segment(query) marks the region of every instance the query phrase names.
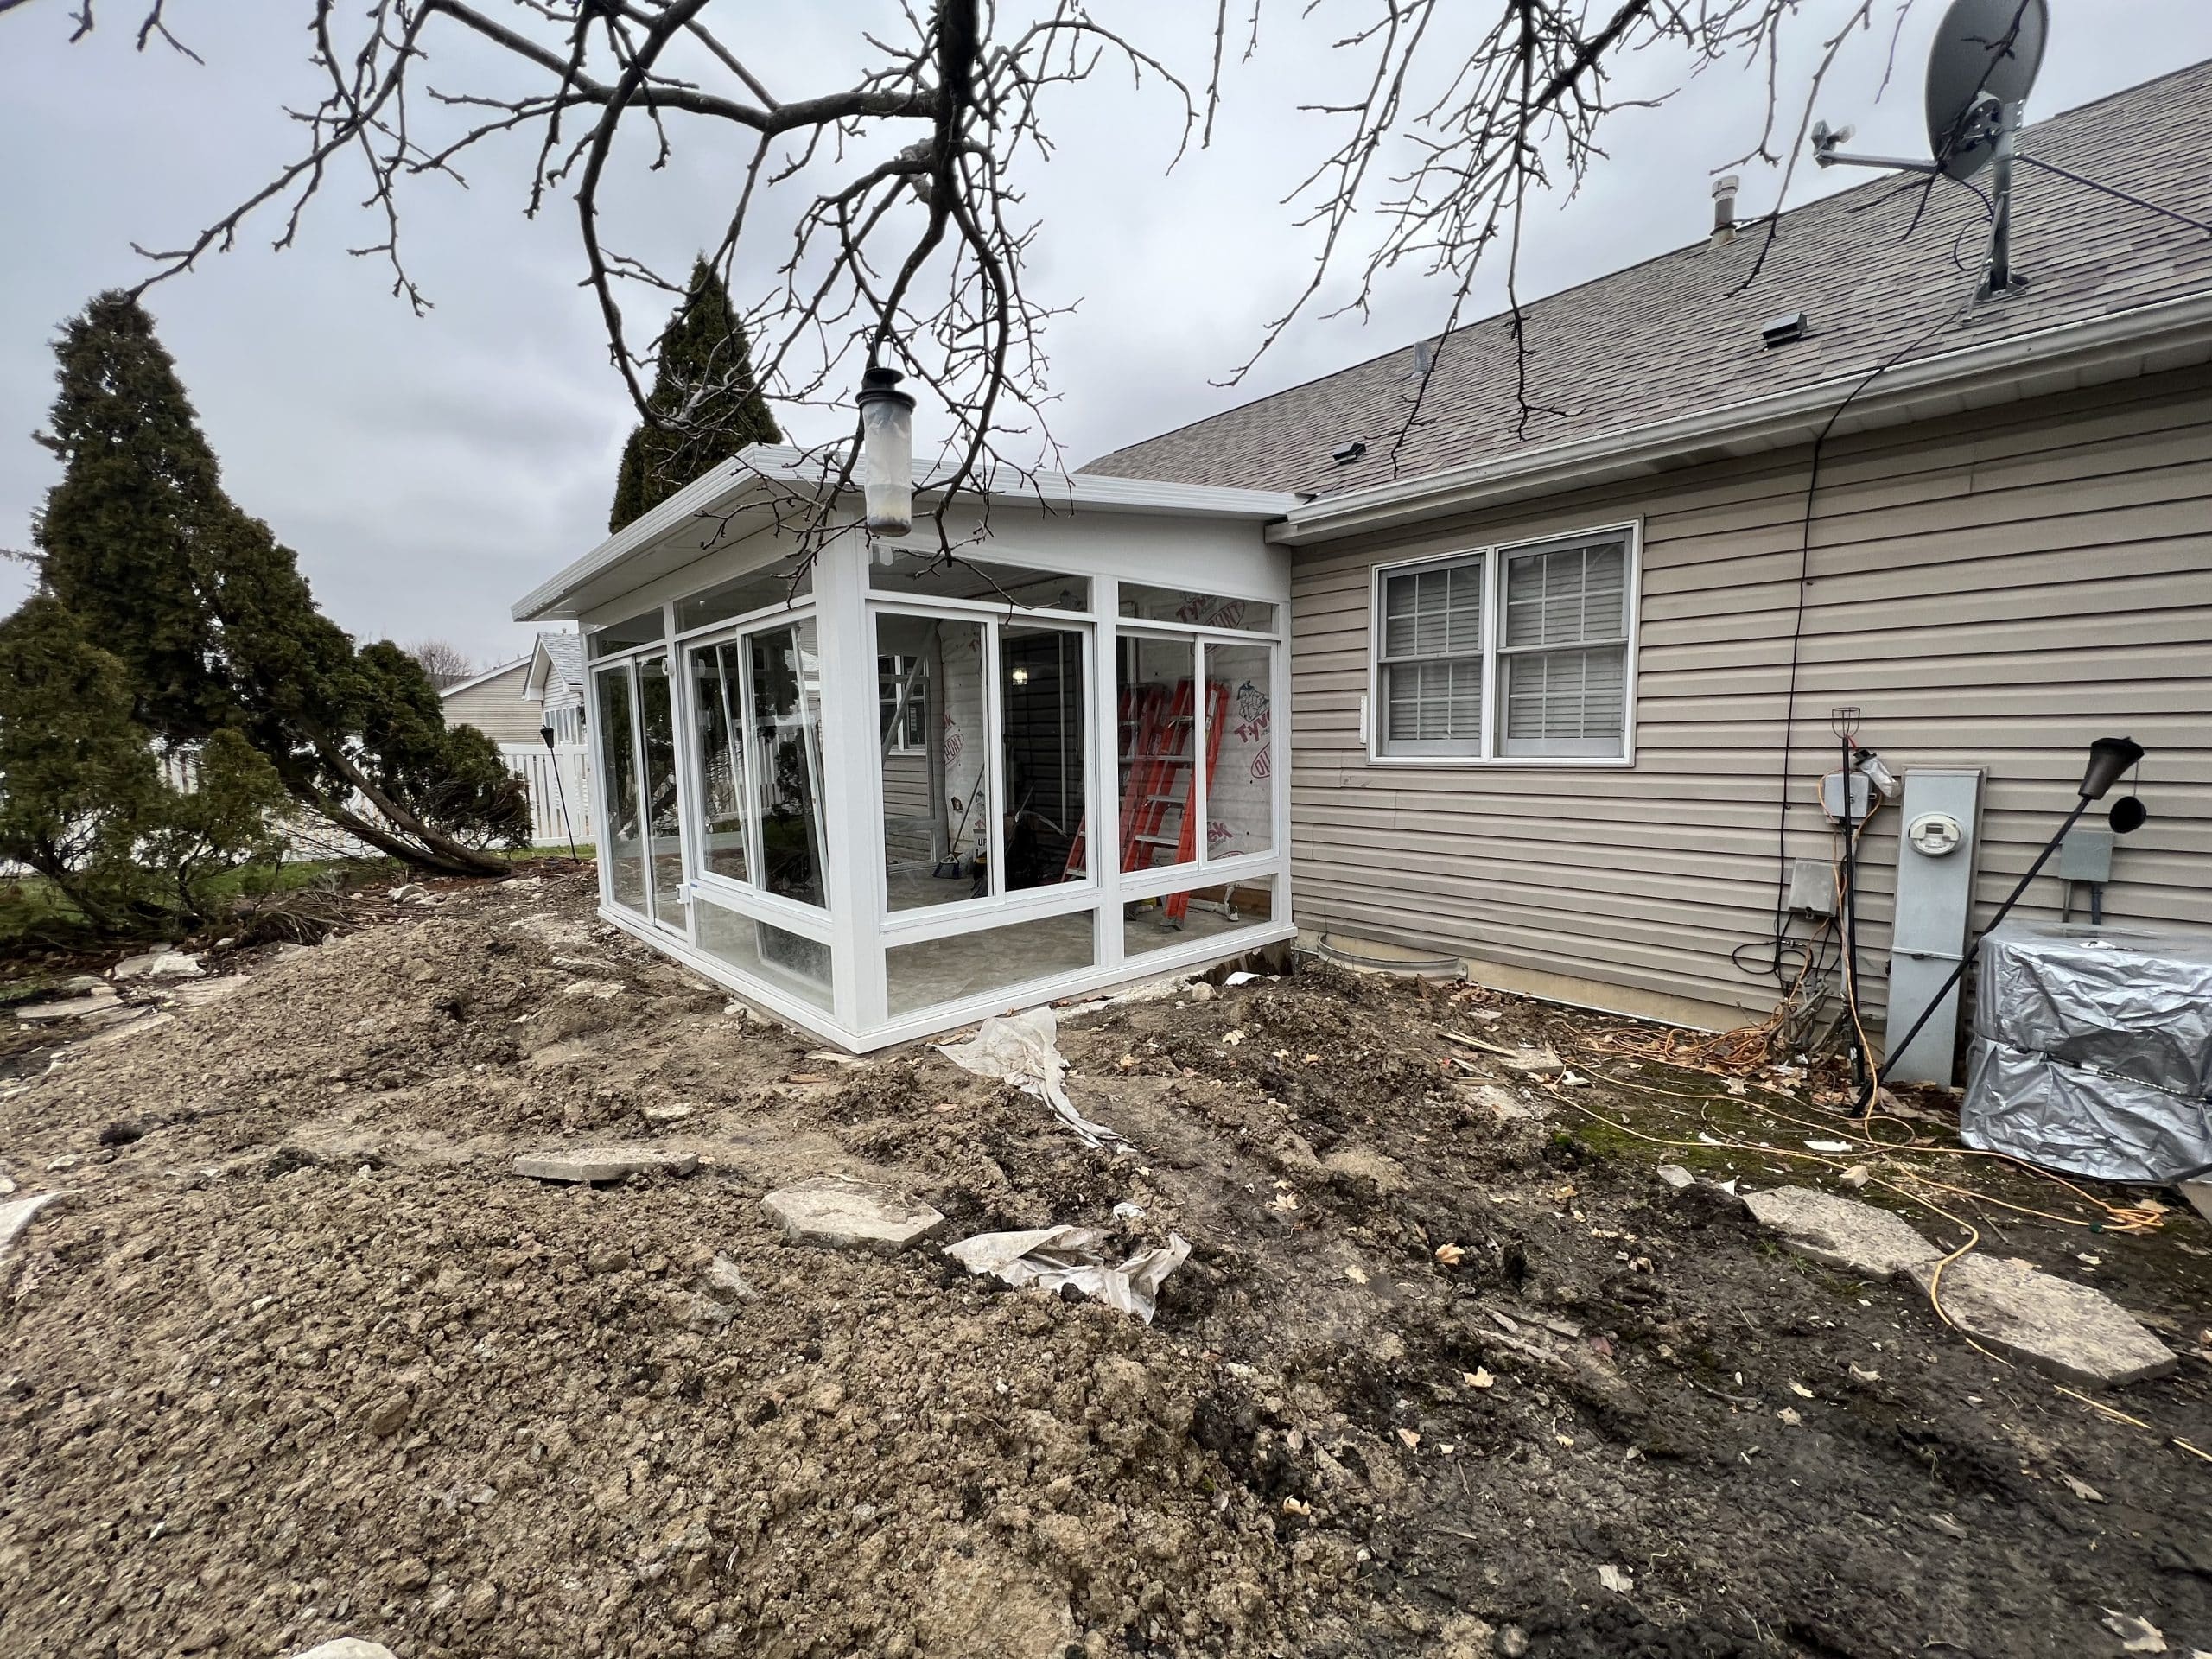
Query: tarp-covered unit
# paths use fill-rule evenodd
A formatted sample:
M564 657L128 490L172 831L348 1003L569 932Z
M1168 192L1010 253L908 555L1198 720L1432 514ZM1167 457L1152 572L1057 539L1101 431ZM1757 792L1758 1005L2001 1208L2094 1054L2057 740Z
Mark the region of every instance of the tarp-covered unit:
M2196 1173L2212 1163L2212 935L2137 926L2041 924L2007 926L1984 940L1961 1135L1969 1145L2012 1154L2050 1168L2111 1179L2167 1181Z

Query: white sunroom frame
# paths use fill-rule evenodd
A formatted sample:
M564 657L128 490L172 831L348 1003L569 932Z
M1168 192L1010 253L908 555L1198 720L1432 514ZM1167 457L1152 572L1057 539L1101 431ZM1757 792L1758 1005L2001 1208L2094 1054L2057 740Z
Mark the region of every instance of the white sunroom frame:
M684 901L680 928L639 915L613 901L612 816L603 817L600 912L604 918L802 1028L850 1049L875 1048L946 1030L993 1013L1190 968L1295 937L1290 906L1288 559L1261 535L1287 498L1102 480L1109 494L1147 490L1204 498L1187 516L1160 505L1052 513L1017 498L993 502L988 541L962 556L1088 580L1090 604L1082 612L900 593L869 587L872 550L856 535L834 539L814 562L810 594L677 633L678 602L782 557L789 545L770 528L625 590L613 570L588 603L570 607L586 632L658 609L662 639L587 659L587 707L602 813L613 781L601 749L597 677L603 670L664 654L669 658ZM889 907L875 626L877 614L973 617L983 624L988 732L1000 734L997 636L1007 622L1071 630L1081 638L1085 731L1084 809L1093 851L1084 879L893 912ZM1126 874L1118 868L1119 736L1115 641L1121 634L1191 639L1197 678L1206 678L1209 645L1267 648L1272 751L1268 849L1224 858L1211 855L1204 766L1193 766L1196 845L1192 861ZM761 888L753 760L742 765L747 883L703 870L701 747L690 650L809 620L816 626L824 906L817 908ZM1092 917L1091 966L1051 972L896 1017L890 1014L886 953L903 944L1086 912ZM825 945L831 955L828 1007L711 955L699 942L700 906L709 904ZM1122 906L1182 891L1255 884L1272 883L1268 918L1131 957L1123 950ZM1179 590L1195 588L1273 607L1267 631L1120 617L1122 582ZM988 865L995 885L1005 880L1003 742L987 741ZM643 703L632 696L633 765L644 772ZM1205 753L1204 696L1199 697L1190 752ZM743 696L750 698L751 652L741 651ZM696 504L662 528L681 527L701 510Z

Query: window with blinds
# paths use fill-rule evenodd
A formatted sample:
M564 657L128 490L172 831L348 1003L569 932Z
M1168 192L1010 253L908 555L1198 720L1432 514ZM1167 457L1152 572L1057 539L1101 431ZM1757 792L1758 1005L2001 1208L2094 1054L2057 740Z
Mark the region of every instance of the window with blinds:
M1478 760L1625 758L1630 731L1629 658L1634 561L1629 531L1620 531L1543 543L1475 551L1452 559L1376 572L1376 753L1388 757Z
M1504 756L1613 756L1624 753L1628 632L1627 550L1623 537L1505 556L1503 634L1498 648L1503 669L1503 711L1497 752Z
M1384 576L1382 585L1381 667L1383 752L1393 754L1449 756L1480 751L1485 674L1483 618L1487 560L1479 554L1468 560Z

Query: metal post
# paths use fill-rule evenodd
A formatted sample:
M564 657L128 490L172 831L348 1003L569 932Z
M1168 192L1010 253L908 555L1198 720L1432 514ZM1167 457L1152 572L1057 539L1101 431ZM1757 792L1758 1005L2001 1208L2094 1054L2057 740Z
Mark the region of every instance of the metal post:
M1992 167L1991 194L1993 215L1986 270L1977 299L1986 299L2014 286L2010 266L2009 229L2012 166L2016 133L2022 105L1999 105L1996 116L1997 132Z

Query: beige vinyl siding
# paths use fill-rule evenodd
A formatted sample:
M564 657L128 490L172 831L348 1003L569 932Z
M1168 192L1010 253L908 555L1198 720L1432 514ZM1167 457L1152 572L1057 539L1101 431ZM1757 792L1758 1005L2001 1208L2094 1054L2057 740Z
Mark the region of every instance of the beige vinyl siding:
M539 702L524 698L523 690L529 664L526 658L513 664L511 669L469 687L447 693L442 700L448 726L472 725L499 743L537 743L543 715Z
M1731 950L1767 936L1774 900L1782 738L1808 449L1702 467L1297 552L1294 579L1293 885L1301 925L1758 1014L1773 1004L1777 986L1732 967ZM2141 773L2150 824L2120 842L2105 908L2110 917L2212 926L2212 371L2198 368L1831 442L1816 501L1789 779L1790 855L1827 858L1833 836L1811 801L1815 778L1837 763L1830 708L1859 704L1862 737L1900 774L1914 765L1986 767L1975 919L1983 923L2071 804L2090 739L2129 734L2152 751ZM1634 519L1643 525L1633 767L1372 766L1358 737L1360 697L1369 692L1368 610L1373 564ZM1870 1006L1881 1006L1899 825L1891 805L1863 841L1861 950ZM2026 912L2055 917L2063 888L2049 876L2031 888Z

